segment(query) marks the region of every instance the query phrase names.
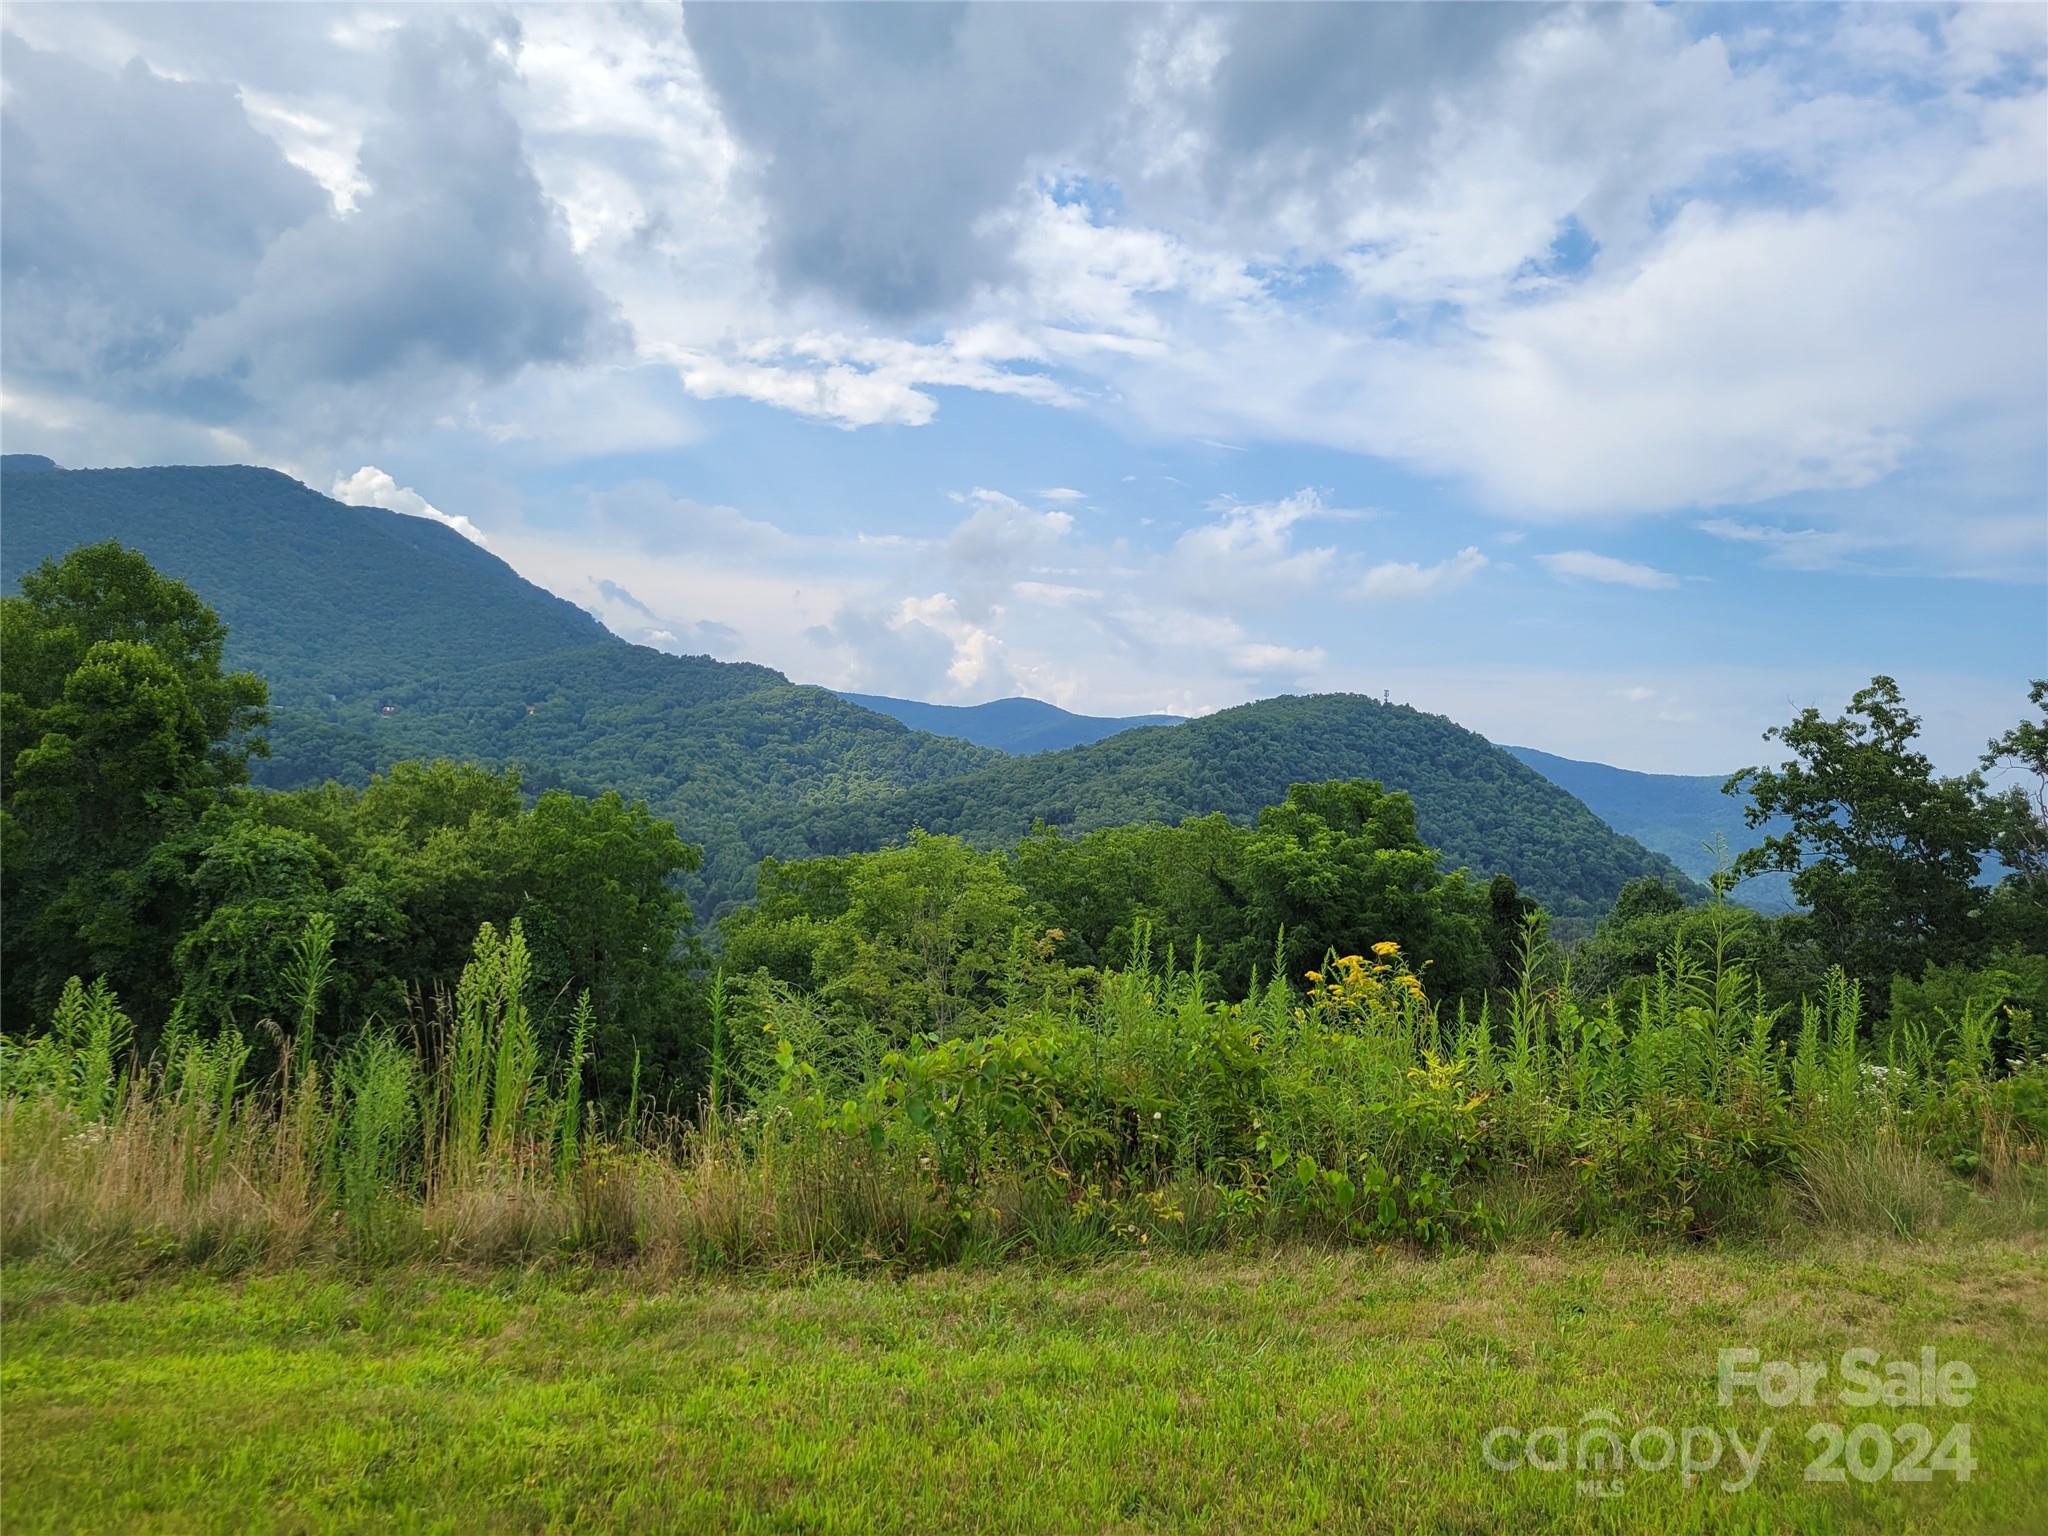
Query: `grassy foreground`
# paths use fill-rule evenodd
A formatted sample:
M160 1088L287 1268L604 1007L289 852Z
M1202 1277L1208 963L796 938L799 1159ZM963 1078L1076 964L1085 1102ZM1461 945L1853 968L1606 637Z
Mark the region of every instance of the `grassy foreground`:
M1587 1243L1487 1256L1286 1250L1255 1259L1138 1257L1071 1271L1024 1263L923 1273L671 1285L635 1271L509 1272L480 1279L395 1269L365 1282L329 1269L222 1280L193 1274L125 1287L36 1264L6 1271L0 1517L8 1530L416 1528L803 1531L1512 1531L1541 1529L2027 1532L2048 1517L2048 1247L2030 1235L1886 1245L1858 1239L1786 1251L1624 1250ZM1617 1497L1580 1493L1576 1471L1491 1470L1481 1448L1494 1425L1566 1427L1603 1408L1630 1434L1646 1425L1774 1432L1747 1491L1723 1491L1734 1457L1686 1487L1678 1470L1629 1471ZM1977 1467L1969 1480L1807 1482L1810 1424L1924 1421L1936 1439L1967 1420ZM1854 1345L1913 1360L1926 1345L1974 1367L1979 1387L1967 1408L1842 1408L1833 1363ZM1716 1402L1719 1350L1830 1363L1815 1407Z

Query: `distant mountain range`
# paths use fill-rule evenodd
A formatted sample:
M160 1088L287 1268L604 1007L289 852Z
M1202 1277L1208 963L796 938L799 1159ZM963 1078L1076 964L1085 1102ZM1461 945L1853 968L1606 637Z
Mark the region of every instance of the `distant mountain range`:
M1607 824L1661 854L1703 883L1733 857L1785 829L1781 818L1753 830L1743 824L1747 799L1723 793L1727 775L1674 775L1645 773L1566 758L1528 747L1506 746L1502 748L1581 800ZM1787 874L1764 874L1740 883L1731 898L1763 911L1791 911L1796 905Z
M1168 728L1134 729L1017 699L966 711L877 700L882 712L755 665L667 655L627 643L443 525L380 510L343 506L271 470L233 467L66 471L33 456L0 462L0 582L83 543L118 538L197 590L231 625L228 658L271 682L273 756L259 767L264 782L284 786L335 777L355 781L399 758L440 755L522 765L528 784L643 797L707 850L695 894L707 917L750 894L759 857L879 846L920 825L999 844L1039 822L1081 828L1220 811L1242 818L1280 798L1291 781L1370 777L1415 795L1420 829L1455 865L1508 874L1558 915L1583 922L1599 914L1628 879L1651 873L1689 884L1673 861L1618 833L1538 771L1445 718L1348 694L1272 699ZM896 713L929 710L918 721L1008 744L1006 749L907 727ZM1050 748L1063 734L1089 744Z
M842 691L839 696L919 730L960 739L1012 755L1028 755L1086 745L1132 728L1182 724L1184 717L1162 714L1123 717L1097 717L1073 713L1038 700L1016 696L971 706L945 705Z

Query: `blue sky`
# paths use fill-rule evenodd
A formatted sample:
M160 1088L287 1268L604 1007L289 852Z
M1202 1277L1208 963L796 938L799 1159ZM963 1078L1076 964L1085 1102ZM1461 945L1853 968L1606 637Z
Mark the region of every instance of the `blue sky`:
M774 664L799 680L959 703L1024 692L1089 712L1203 711L1283 691L1383 690L1505 740L1643 768L1716 772L1759 757L1761 729L1885 672L1901 678L1943 764L1963 767L2048 667L2048 36L2040 7L660 7L116 7L8 7L0 175L0 434L66 464L261 461L346 499L444 519L636 641Z

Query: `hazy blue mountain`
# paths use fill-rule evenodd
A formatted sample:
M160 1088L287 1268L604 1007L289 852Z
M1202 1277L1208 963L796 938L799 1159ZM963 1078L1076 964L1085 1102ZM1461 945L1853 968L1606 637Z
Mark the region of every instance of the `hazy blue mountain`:
M842 691L840 697L896 719L913 728L960 739L1017 756L1084 745L1132 728L1181 724L1182 717L1160 714L1125 717L1100 717L1077 714L1038 700L1016 696L971 706L954 706Z
M1724 838L1727 858L1760 844L1765 837L1785 830L1778 821L1754 830L1743 825L1746 799L1722 793L1727 775L1673 775L1644 773L1566 758L1527 747L1506 746L1502 748L1576 797L1611 827L1663 855L1692 877L1704 881L1716 871L1715 838ZM1794 908L1788 874L1766 874L1739 884L1731 898L1760 910L1776 912Z

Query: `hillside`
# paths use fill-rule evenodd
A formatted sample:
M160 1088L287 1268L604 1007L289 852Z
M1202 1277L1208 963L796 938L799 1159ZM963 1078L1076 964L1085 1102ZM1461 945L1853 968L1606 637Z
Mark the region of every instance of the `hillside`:
M283 787L337 777L354 783L397 759L446 755L523 767L529 787L563 786L643 797L706 849L694 892L707 916L748 894L762 853L794 850L771 837L788 814L831 801L874 795L982 766L995 755L972 744L925 735L764 667L666 655L620 641L582 610L526 581L499 559L436 522L337 503L272 470L226 467L63 471L19 455L0 465L0 578L10 590L26 568L84 543L117 538L194 588L229 622L228 663L259 672L272 684L272 758L256 765L258 781Z
M792 828L817 853L841 852L875 845L906 824L995 844L1021 836L1037 821L1081 831L1143 819L1172 821L1217 810L1241 819L1282 798L1292 782L1345 777L1373 778L1414 795L1421 834L1455 865L1508 874L1561 917L1596 918L1628 880L1649 873L1691 884L1670 861L1621 836L1539 773L1448 719L1354 694L1273 698L1189 721L1171 730L1128 731L1088 746L1001 762L974 773L852 806L830 808Z
M1247 818L1301 780L1369 776L1415 794L1422 833L1456 864L1510 875L1562 916L1596 916L1629 877L1677 870L1616 833L1535 771L1446 719L1349 695L1268 700L1165 730L1130 730L1086 746L1003 759L989 748L925 733L764 667L666 655L625 643L445 526L385 511L343 506L273 471L237 467L62 471L39 461L0 466L5 525L0 575L10 586L28 566L88 541L118 538L200 592L230 623L229 662L262 673L273 685L272 759L260 766L261 782L284 786L334 777L355 781L399 758L442 755L521 765L530 784L643 797L707 851L694 891L707 917L750 895L758 858L879 846L920 825L996 844L1041 821L1083 829L1216 811Z
M1580 800L1609 826L1667 858L1694 878L1705 882L1716 870L1715 838L1724 838L1728 858L1760 844L1765 836L1783 829L1774 824L1752 830L1744 825L1745 800L1723 793L1724 776L1669 775L1644 773L1561 757L1527 747L1506 746L1502 748ZM1795 908L1788 875L1775 873L1752 877L1735 888L1731 898L1761 911L1782 912Z
M1501 747L1577 799L1614 830L1665 856L1688 876L1705 883L1716 871L1715 837L1723 838L1729 858L1760 843L1770 829L1749 829L1743 823L1743 803L1721 791L1726 776L1648 774L1559 756L1531 748ZM1137 727L1185 723L1177 716L1098 717L1076 714L1036 699L1010 698L973 706L951 706L841 691L841 697L933 734L955 737L1017 756L1089 744ZM1730 894L1741 903L1769 913L1794 909L1788 876L1773 873L1745 880Z
M36 471L11 456L3 467L5 534L0 540L0 578L10 590L24 569L78 545L112 539L142 550L161 571L195 587L230 626L229 661L262 672L280 704L369 697L431 669L453 671L591 646L625 647L585 611L525 581L500 559L436 522L336 502L275 471L241 466Z
M1012 755L1028 755L1088 744L1133 728L1180 724L1183 717L1161 714L1126 717L1100 717L1077 714L1039 700L1016 696L971 706L956 706L841 691L841 697L919 730L965 740Z

